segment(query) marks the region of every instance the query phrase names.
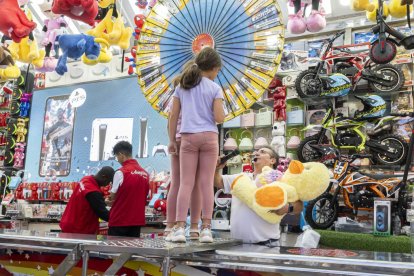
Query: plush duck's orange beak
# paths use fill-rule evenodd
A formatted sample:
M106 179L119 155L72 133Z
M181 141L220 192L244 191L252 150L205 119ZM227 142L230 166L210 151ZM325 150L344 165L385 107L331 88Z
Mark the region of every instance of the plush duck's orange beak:
M302 173L304 169L304 165L300 161L294 160L290 162L288 170L293 174L300 174Z

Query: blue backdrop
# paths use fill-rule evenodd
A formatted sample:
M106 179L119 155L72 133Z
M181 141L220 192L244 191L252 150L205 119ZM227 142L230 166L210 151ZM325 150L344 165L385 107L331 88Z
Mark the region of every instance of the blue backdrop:
M115 161L89 161L91 143L92 123L95 118L134 118L133 129L133 155L137 156L140 139L140 118L148 118L148 158L137 158L139 163L150 172L154 171L169 170L170 166L169 157L162 154L156 154L152 156L153 147L159 144L168 145L167 120L152 109L142 94L135 78L128 78L46 89L34 92L30 121L26 160L26 170L29 176L28 182L37 182L44 181L44 178L39 176L39 162L46 100L53 96L68 95L77 88L82 88L86 90L87 96L85 103L76 109L73 140L71 170L69 175L65 177L58 177L57 180L68 181L77 181L86 174L93 173L97 167L106 165L113 166L116 170L120 165Z

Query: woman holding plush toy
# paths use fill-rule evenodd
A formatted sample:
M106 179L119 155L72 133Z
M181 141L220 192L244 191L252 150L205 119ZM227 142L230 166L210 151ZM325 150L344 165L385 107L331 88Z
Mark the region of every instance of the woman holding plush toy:
M214 190L213 185L214 174L218 153L218 131L216 123L224 122L223 96L221 87L212 81L217 77L222 65L220 55L213 49L205 46L197 55L193 64L183 72L179 86L175 89L172 110L170 111L169 132L170 142L168 148L170 154L178 155L178 146L176 138L177 124L180 112L182 113L181 129L180 166L180 185L177 198L176 221L177 222L170 235L171 241L176 242L186 242L185 232L184 228L191 194L195 185L199 185L203 195L202 206L202 229L199 237L200 242L213 242L211 230L211 221L214 205Z
M277 245L280 235L279 223L270 222L265 220L248 205L244 202L244 198L234 195L233 190L235 187L238 189L237 183L239 179L247 178L252 187L243 190L253 196L256 189L279 180L282 178L282 173L275 170L278 164L278 156L272 147L267 146L261 148L254 153L252 158L254 167L254 173L244 173L232 175L221 175L220 171L226 164L218 165L214 180L214 184L217 188L224 189L224 192L228 194L232 193L231 216L230 220L231 228L231 237L235 239L239 239L246 243L253 243L261 245L272 246ZM268 214L276 215L281 217L287 213L298 214L303 210L303 204L300 200L285 204L276 210L272 209ZM269 198L273 198L274 193L268 193Z

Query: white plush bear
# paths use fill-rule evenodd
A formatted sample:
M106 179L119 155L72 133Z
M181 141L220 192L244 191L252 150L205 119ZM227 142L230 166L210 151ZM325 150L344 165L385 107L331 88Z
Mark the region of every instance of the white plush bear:
M286 123L285 121L276 121L278 122L274 122L272 130L272 136L283 136L285 135Z
M274 136L271 142L271 145L279 156L281 157L285 157L286 155L286 140L284 136Z

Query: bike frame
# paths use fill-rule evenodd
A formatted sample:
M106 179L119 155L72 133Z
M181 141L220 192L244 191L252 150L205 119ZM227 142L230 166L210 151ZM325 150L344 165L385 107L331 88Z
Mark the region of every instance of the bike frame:
M397 191L401 188L400 183L402 182L395 178L384 179L383 181L378 181L371 179L369 180L373 180L368 183L365 175L361 174L361 177L357 179L349 179L356 175L351 173L350 174L351 167L350 162L346 161L335 161L334 170L334 177L338 184L334 192L333 196L333 200L336 200L338 195L342 191L344 200L344 204L350 209L354 209L355 207L351 201L349 194L353 192L354 186L361 185L365 186L379 198L388 198L396 194ZM358 207L358 210L367 211L372 211L373 208L362 207ZM377 186L382 186L386 191L385 195ZM395 185L396 181L399 184ZM360 182L357 181L361 178Z
M362 122L358 122L352 121L356 125L353 127L349 127L349 129L353 130L357 135L361 137L362 141L358 146L339 146L335 144L334 136L337 132L337 128L344 126L346 125L341 122L336 122L335 119L333 108L329 107L323 120L321 126L322 130L320 131L318 139L318 144L322 144L325 135L327 130L329 130L329 134L331 143L337 148L344 149L353 149L359 151L365 150L365 145L367 138L364 134L360 129L365 124ZM309 126L303 130L307 130L316 126Z
M332 73L332 69L334 65L334 61L337 59L343 59L347 62L353 65L358 71L355 75L350 78L353 86L352 90L355 90L356 85L361 80L363 70L371 66L372 62L369 58L369 47L367 50L366 52L362 52L358 54L347 53L344 49L347 49L351 47L367 46L370 47L371 43L365 43L350 45L337 46L333 47L333 42L343 34L341 32L340 35L336 35L332 38L327 41L328 45L323 54L320 61L317 66L317 71L319 74L327 63L327 73L328 75Z

